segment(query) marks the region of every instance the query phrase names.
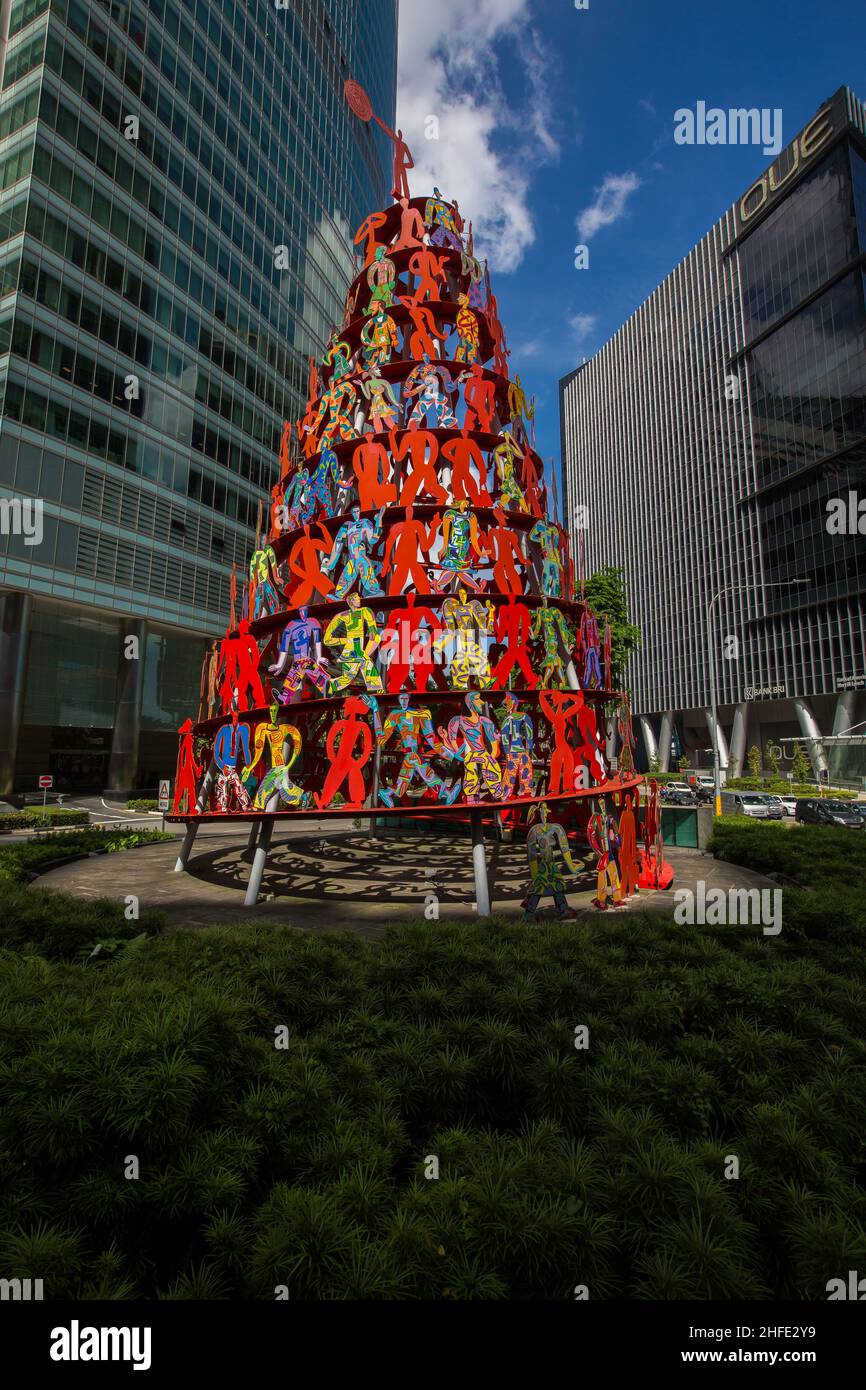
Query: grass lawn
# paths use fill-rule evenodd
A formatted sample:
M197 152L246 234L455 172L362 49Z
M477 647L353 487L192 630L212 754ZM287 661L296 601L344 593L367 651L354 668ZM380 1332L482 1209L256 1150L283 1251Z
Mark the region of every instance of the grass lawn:
M798 889L785 889L782 934L769 940L756 927L680 927L651 913L564 924L422 922L394 927L378 942L253 924L160 937L156 914L126 923L121 905L81 903L7 881L0 883L0 1264L7 1276L43 1277L46 1297L271 1298L285 1284L292 1298L573 1298L577 1284L597 1298L826 1298L826 1281L866 1265L866 964L866 911L855 831L784 827L775 850L761 824L743 850L743 829L733 821L718 829L716 851L768 856L798 843ZM809 866L838 858L849 864L847 882L805 877ZM90 958L86 945L116 938L120 948ZM575 1047L578 1028L588 1028L588 1047Z

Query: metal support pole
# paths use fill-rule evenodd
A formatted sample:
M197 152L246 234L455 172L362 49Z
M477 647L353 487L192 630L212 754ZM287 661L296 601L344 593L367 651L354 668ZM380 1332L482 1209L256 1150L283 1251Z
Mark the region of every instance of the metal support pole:
M490 901L484 841L484 830L481 810L472 808L471 817L476 906L478 917L490 917Z
M244 851L248 854L252 853L256 847L256 843L261 822L255 819L251 824L246 851Z
M267 815L262 821L257 846L255 850L244 902L244 907L254 907L257 902L274 826L274 815ZM265 808L268 813L275 809L280 799L279 792L275 792L269 799Z

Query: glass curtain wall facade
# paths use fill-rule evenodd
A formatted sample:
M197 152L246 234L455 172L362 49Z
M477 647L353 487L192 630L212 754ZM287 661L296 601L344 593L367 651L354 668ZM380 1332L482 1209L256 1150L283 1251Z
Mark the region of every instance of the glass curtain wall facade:
M350 75L368 90L378 115L393 126L396 83L396 0L295 0L279 11L271 0L11 0L0 45L0 471L0 645L23 678L0 685L0 795L34 786L38 773L58 773L70 744L98 741L102 765L87 777L95 788L151 785L173 767L173 712L193 704L205 647L226 628L231 565L243 576L262 503L274 483L282 421L301 415L312 355L320 358L351 274L354 229L390 192L390 144L379 128L351 116L342 87ZM121 653L128 634L138 635L144 667L131 701ZM173 696L165 652L193 685ZM39 538L25 524L35 501L41 504ZM116 680L122 711L104 693Z
M828 766L820 735L840 734L866 716L866 514L861 528L833 529L829 515L842 499L866 498L866 127L861 103L842 88L599 353L561 383L562 448L568 505L589 507L584 543L589 570L606 563L623 565L645 648L632 661L633 696L643 735L643 758L667 768L674 746L707 766L711 741L710 643L714 640L722 764L740 774L748 748L797 737L806 740L816 772Z

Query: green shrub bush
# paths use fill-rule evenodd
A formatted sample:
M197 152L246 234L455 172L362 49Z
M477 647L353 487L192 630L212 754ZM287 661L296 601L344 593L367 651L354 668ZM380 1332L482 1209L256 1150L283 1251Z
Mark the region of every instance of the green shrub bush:
M145 941L100 969L0 951L5 1064L0 1080L0 1264L8 1277L45 1277L46 1297L273 1299L276 1285L287 1285L292 1299L572 1299L575 1284L587 1284L592 1298L823 1299L829 1276L866 1265L862 1132L866 1095L866 962L861 942L784 933L770 944L749 928L678 927L651 913L584 923L420 923L391 928L379 942L257 924L174 933ZM125 1181L122 1156L137 1153L145 1181ZM725 1181L725 1155L740 1158L740 1182ZM589 1027L589 1048L574 1047L577 1024ZM801 896L802 919L817 910L814 894ZM114 930L109 907L86 905ZM439 1181L426 1181L430 1155L439 1161ZM19 888L22 899L50 896ZM274 1045L285 1025L288 1047Z
M126 803L126 810L145 812L154 812L159 810L159 803L158 799L138 798L130 800Z
M815 783L793 783L784 778L762 778L745 776L726 780L724 789L761 791L778 795L785 795L801 798L817 797L821 795L821 790ZM856 793L845 789L824 788L824 794L837 799L856 799Z
M807 825L787 825L781 822L758 821L745 816L727 816L715 821L708 849L717 857L766 874L780 872L805 887L832 885L861 894L866 873L866 834L851 828Z
M67 825L88 825L90 818L88 811L55 807L38 807L0 814L0 832L40 828L54 828Z
M125 831L90 830L80 833L73 833L55 837L43 837L38 840L0 846L0 881L17 882L25 880L29 874L38 873L48 864L67 858L89 853L123 851L148 842L173 838L170 834L155 830Z

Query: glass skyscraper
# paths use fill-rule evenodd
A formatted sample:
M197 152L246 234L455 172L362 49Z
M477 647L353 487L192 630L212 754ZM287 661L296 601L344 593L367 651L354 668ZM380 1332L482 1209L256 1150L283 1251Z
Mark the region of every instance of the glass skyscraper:
M644 647L630 665L635 711L640 715L645 758L667 768L672 750L699 757L710 746L710 643L715 651L722 765L739 774L749 746L802 737L818 771L827 768L824 742L866 718L866 119L859 100L842 87L598 354L561 383L562 449L568 505L588 507L587 565L623 564ZM846 525L833 523L844 502ZM861 521L850 523L862 498Z
M39 773L53 773L58 788L127 790L172 773L178 723L195 699L205 649L226 627L231 566L242 584L260 510L274 482L282 421L300 416L312 356L320 358L352 273L353 231L390 193L390 142L374 123L362 124L346 106L342 84L351 76L365 87L379 116L394 125L397 0L210 0L11 0L0 12L0 290L0 795L35 786Z

